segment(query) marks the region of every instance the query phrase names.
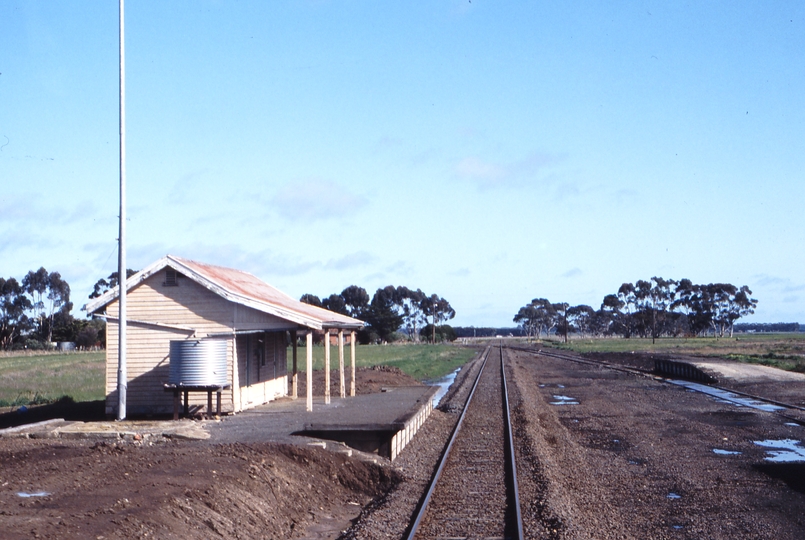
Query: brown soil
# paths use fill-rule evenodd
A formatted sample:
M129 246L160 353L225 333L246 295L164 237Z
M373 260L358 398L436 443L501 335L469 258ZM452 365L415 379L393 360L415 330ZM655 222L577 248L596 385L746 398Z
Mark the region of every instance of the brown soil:
M24 440L3 441L0 462L2 469L0 499L4 538L305 538L308 530L339 521L344 513L352 514L397 481L392 470L314 448L272 444L216 445L164 443L153 446L62 441L56 442ZM17 493L44 493L49 495L22 498Z
M775 414L733 406L642 376L518 352L512 354L509 369L522 508L528 538L578 539L583 538L741 538L796 539L805 537L805 469L803 463L777 464L765 461L766 453L753 442L764 439L805 438L805 427L793 425ZM460 373L451 392L393 464L306 447L267 443L227 444L187 441L91 441L0 439L0 520L3 538L362 538L401 538L457 417L478 363L472 362ZM780 399L805 393L798 381L745 381L720 381L750 393ZM358 393L380 391L382 387L416 383L393 369L358 370ZM643 367L650 364L648 357L610 355L604 360ZM553 405L555 394L577 398L578 405ZM313 380L318 394L323 384L322 372ZM337 396L338 384L334 371L331 392ZM742 453L719 456L713 449ZM49 495L22 498L19 492Z
M378 366L356 368L356 394L361 395L381 392L384 387L421 385L422 383L404 373L396 366ZM313 386L315 395L324 395L325 374L323 370L313 371ZM330 371L330 388L331 396L338 396L340 392L340 381L338 369ZM298 396L304 396L306 392L306 374L300 372L298 376ZM345 394L349 396L350 386L350 377L349 368L345 368ZM289 375L289 395L292 390Z
M318 448L269 443L245 444L212 444L196 441L150 440L128 441L45 440L0 438L0 509L2 538L336 538L367 504L399 483L400 474L381 460L354 459ZM356 376L358 393L379 392L382 387L418 384L395 368L358 369ZM75 415L74 407L68 402L42 410L30 409L31 417L38 420ZM317 373L313 384L323 385L324 373Z
M648 377L518 352L512 355L516 430L523 511L528 538L730 538L796 539L805 537L805 471L803 463L774 463L766 461L764 449L753 442L768 439L803 439L803 429L774 414L724 403ZM622 356L622 363L638 367L642 360L631 355ZM575 399L575 405L562 404L559 395ZM617 356L610 355L605 360L617 363ZM736 453L719 455L714 450Z

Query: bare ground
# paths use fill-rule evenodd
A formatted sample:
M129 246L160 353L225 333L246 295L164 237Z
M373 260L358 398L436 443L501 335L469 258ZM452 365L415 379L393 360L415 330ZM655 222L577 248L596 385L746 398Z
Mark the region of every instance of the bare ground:
M118 440L0 439L0 512L3 538L336 538L364 507L399 483L400 474L381 459L354 458L313 447L266 443L248 444L210 444L205 442L164 439ZM394 368L358 369L357 393L379 392L383 386L409 385L417 382ZM32 416L38 420L73 411L67 402L62 408L50 406L43 414L32 409ZM317 373L313 383L321 389L325 375Z
M510 374L523 513L528 538L740 538L797 539L805 537L805 463L769 463L766 452L755 441L786 438L802 440L805 429L771 413L736 407L647 378L564 361L513 353ZM163 440L155 444L141 441L122 442L0 439L0 518L3 538L401 538L463 402L477 364L472 362L461 373L446 400L393 464L336 454L317 448L272 444L217 444ZM768 381L746 377L722 380L747 392L779 399L803 396L803 385L797 380ZM393 371L371 370L358 374L358 392L377 391L384 386L412 384L410 379ZM611 355L605 360L633 364L651 359ZM554 405L557 395L576 398L578 405ZM320 393L323 374L313 382ZM50 494L22 498L17 493L40 494ZM741 454L716 454L715 449Z
M773 414L719 402L701 394L645 377L560 360L514 353L512 371L516 386L516 417L525 517L529 538L745 538L792 539L805 537L805 497L803 493L803 463L774 463L766 461L767 453L754 442L768 439L803 438L803 428ZM562 404L562 396L575 399L574 405ZM634 364L638 361L629 355L624 363ZM615 355L606 359L616 363Z

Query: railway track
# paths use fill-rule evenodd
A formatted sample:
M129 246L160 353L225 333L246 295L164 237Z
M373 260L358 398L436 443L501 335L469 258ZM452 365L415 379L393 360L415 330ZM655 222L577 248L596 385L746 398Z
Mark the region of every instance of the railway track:
M517 480L502 348L487 348L483 363L451 438L447 445L427 492L409 529L407 539L467 539L522 539L523 532L518 495Z

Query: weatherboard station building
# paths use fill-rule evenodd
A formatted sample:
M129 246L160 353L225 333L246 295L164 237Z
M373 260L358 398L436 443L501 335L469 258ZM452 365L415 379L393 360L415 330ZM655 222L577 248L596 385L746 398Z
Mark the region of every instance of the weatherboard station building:
M365 325L362 321L298 301L246 272L202 263L167 255L126 280L127 326L127 412L138 415L167 414L175 410L175 399L165 386L177 382L177 358L171 359L181 351L209 345L216 353L214 372L222 412L239 412L288 394L287 349L289 340L293 348L292 397L297 397L297 337L306 336L307 409L312 411L312 336L314 331L324 331L326 344L333 335L337 340L341 395L345 396L344 345L348 338L351 360L350 395L355 395L355 332ZM117 379L119 320L119 286L92 301L86 305L87 312L107 320L106 377L106 415L113 415L118 405ZM209 404L209 394L189 392L185 397L191 407L197 408ZM329 402L329 384L325 384L325 402ZM325 347L326 362L329 367L330 347Z

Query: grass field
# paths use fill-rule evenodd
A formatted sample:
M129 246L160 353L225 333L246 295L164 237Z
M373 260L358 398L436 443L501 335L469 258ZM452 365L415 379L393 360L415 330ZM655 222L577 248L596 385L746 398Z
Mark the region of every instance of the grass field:
M785 333L773 334L741 334L731 338L660 338L653 344L651 339L636 338L626 339L620 338L574 339L567 344L556 341L549 342L553 347L581 352L640 352L723 357L745 362L767 365L793 371L805 372L805 333Z
M397 367L409 375L420 381L436 379L451 372L471 359L477 352L473 349L447 345L407 344L382 346L376 345L358 345L356 352L356 366L388 365ZM324 369L324 346L313 346L313 370ZM298 350L298 369L305 372L306 350L301 346ZM331 347L331 369L338 369L338 347ZM349 345L344 350L345 366L349 366L350 358ZM288 373L292 368L292 350L288 348Z
M55 353L15 355L0 355L0 407L47 403L53 402L64 396L69 396L75 401L92 401L104 398L104 372L105 352L94 352L90 353L73 353L59 354Z
M67 396L78 402L104 399L104 374L105 352L88 353L0 355L0 407L16 407L24 405L50 403ZM387 365L397 367L418 380L426 380L441 377L467 362L476 352L472 349L441 345L423 345L358 346L356 353L356 366ZM313 349L314 369L324 369L324 347L318 346ZM305 370L305 347L298 349L299 371ZM331 368L338 368L337 347L331 347ZM349 347L345 347L345 366L349 365ZM290 373L292 352L288 349L288 365Z

